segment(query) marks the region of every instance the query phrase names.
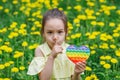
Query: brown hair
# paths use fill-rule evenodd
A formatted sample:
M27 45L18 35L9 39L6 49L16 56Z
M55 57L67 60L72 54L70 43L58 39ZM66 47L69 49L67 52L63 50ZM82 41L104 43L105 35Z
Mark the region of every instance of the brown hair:
M64 28L67 35L67 27L68 29L67 22L67 18L63 11L59 10L56 8L51 10L50 10L46 12L43 16L42 22L41 35L43 36L44 31L44 27L46 23L46 21L53 18L57 18L62 20L64 24Z

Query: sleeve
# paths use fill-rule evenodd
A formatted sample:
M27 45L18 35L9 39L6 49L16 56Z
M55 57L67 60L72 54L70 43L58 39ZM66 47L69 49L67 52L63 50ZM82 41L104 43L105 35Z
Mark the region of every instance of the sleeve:
M44 67L46 61L44 57L34 57L30 64L28 68L28 70L27 74L30 75L35 75L41 72Z

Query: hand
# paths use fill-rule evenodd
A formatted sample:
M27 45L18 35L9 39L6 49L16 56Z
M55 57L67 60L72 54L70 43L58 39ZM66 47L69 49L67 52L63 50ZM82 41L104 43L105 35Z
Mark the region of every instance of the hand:
M56 57L59 53L62 53L63 49L61 45L57 43L59 42L56 40L54 45L52 49L52 54L51 54L55 59Z
M79 62L75 64L75 71L74 69L75 73L75 74L79 74L83 72L84 72L84 71L86 67L86 61L81 61L83 62Z

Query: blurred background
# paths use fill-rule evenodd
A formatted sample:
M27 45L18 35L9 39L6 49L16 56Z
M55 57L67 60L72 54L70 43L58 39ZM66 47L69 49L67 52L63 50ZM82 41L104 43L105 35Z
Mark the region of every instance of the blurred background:
M64 11L68 18L68 23L69 29L67 38L67 42L70 44L79 45L77 46L84 45L85 45L89 47L91 51L91 55L87 61L87 65L85 73L82 76L83 80L120 80L120 1L118 0L0 0L0 80L38 80L38 79L37 75L33 76L29 76L25 73L27 73L28 66L33 58L34 54L34 51L37 46L41 44L42 40L40 32L42 15L48 10L53 8L57 8Z

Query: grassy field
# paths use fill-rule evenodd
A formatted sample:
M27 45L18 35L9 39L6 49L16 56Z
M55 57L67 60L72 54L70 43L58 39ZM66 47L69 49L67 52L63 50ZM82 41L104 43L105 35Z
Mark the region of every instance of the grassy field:
M87 65L86 70L84 75L82 75L83 80L120 80L120 1L118 0L0 0L0 80L38 80L37 76L28 76L26 73L30 62L33 58L34 54L34 49L41 43L42 39L40 33L42 16L46 10L54 8L59 8L60 10L64 10L68 18L69 32L67 39L67 42L71 44L80 45L86 45L90 48L91 52L90 58L87 61Z

